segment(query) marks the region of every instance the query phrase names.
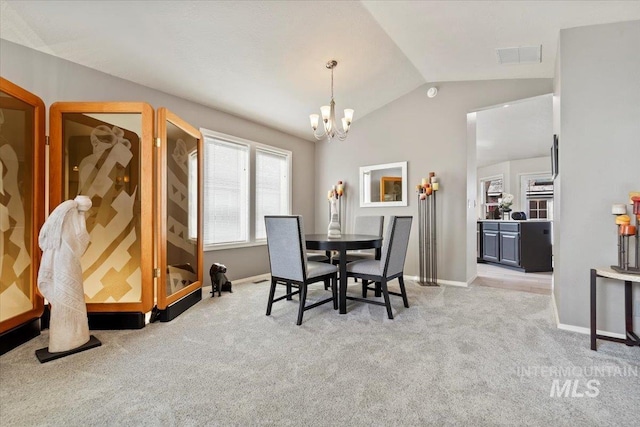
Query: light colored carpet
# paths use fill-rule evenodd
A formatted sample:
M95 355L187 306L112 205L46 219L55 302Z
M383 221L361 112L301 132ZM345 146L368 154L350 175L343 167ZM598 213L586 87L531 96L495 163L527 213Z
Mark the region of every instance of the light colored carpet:
M4 426L41 425L236 425L348 426L393 425L600 425L637 425L640 377L554 377L547 374L524 376L518 374L527 367L568 368L614 367L633 373L640 366L640 349L602 341L598 352L590 351L588 336L555 329L549 296L483 287L459 288L452 287L426 288L407 281L410 308L405 309L399 297L392 297L396 320L387 320L384 307L351 302L347 315L338 315L329 304L307 311L302 326L295 326L297 301L276 303L271 317L265 317L268 283L234 285L234 293L204 300L170 323L155 323L137 331L94 331L104 346L41 365L33 352L47 345L48 332L0 358L0 423ZM586 391L586 381L595 378L600 382L598 397L550 397L553 379L579 381L578 393ZM325 291L312 291L311 297L325 297ZM357 293L360 285L352 285L349 292Z

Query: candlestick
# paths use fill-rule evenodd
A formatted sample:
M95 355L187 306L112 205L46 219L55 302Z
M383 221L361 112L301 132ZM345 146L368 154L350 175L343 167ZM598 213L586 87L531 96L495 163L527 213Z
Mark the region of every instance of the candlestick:
M613 204L612 207L612 214L615 215L623 215L627 213L627 208L625 204Z

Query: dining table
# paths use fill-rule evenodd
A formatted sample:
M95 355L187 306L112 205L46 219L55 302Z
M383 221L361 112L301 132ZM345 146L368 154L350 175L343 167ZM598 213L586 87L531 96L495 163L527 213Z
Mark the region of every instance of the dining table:
M305 234L306 248L310 250L323 250L327 252L327 256L331 259L330 251L337 251L339 254L339 299L339 314L346 314L346 304L347 298L346 294L347 288L347 274L346 270L347 260L347 251L352 250L371 249L375 249L375 259L380 259L382 244L382 237L373 235L349 234L343 234L339 237L330 237L326 234Z

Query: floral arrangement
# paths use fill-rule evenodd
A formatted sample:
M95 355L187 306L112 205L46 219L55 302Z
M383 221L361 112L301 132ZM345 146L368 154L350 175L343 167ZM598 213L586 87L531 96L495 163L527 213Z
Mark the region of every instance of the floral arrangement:
M333 199L338 199L344 195L344 185L343 181L338 181L337 185L333 185L331 190L328 191L328 200L330 201Z
M505 192L499 202L499 208L503 210L506 210L511 209L510 208L513 203L514 197L513 195Z

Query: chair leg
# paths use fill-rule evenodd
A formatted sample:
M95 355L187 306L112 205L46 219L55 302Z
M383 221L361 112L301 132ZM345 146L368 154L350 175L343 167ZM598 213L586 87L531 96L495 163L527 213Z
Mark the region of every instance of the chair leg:
M334 310L338 310L338 291L337 274L331 277L332 286L333 306Z
M327 290L329 289L330 283L330 277L329 279L328 277L324 279L324 289Z
M286 284L286 289L287 295L288 295L286 299L288 300L292 300L292 296L290 295L292 292L292 285L290 281L287 281Z
M362 279L362 296L363 298L367 298L367 293L369 281L364 279Z
M381 286L380 282L376 282L375 287L375 296L377 297L381 297L382 295L381 290Z
M268 306L267 309L266 314L268 317L271 313L272 306L276 287L276 280L272 278L271 281L271 286L269 296Z
M399 276L398 279L402 296L404 304L404 307L409 308L409 306L406 292L403 276Z
M385 305L387 309L388 317L389 319L393 319L393 316L388 292L386 279L382 279L381 283L380 284L383 296L384 296Z
M304 310L307 290L307 284L302 282L299 286L300 291L299 298L300 299L299 306L299 310L298 314L297 325L301 325L303 317Z

